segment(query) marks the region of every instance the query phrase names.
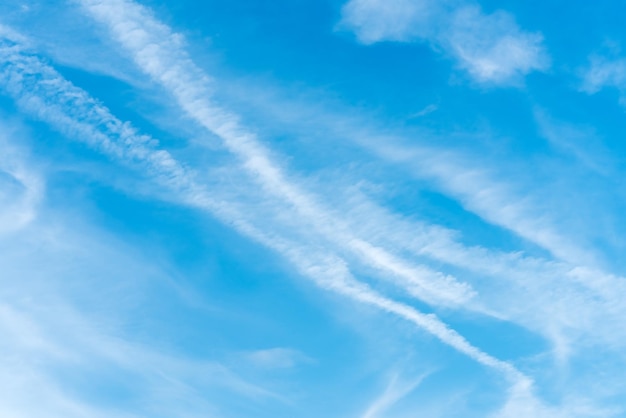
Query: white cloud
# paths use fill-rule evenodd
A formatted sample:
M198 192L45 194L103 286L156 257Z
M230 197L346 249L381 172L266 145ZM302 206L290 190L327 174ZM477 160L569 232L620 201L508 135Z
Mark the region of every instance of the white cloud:
M450 29L440 34L441 41L458 61L460 66L468 71L473 78L479 82L490 82L496 84L506 84L512 82L519 82L524 75L536 70L544 70L548 65L548 60L542 45L542 36L537 33L528 33L520 30L511 15L501 10L486 16L477 6L468 6L457 9L452 15Z
M383 41L390 41L407 42L419 38L429 37L433 29L431 25L431 18L440 12L441 4L446 3L427 0L353 0L344 5L342 12L342 19L340 26L353 30L359 41L364 44L371 44Z
M581 90L589 94L594 94L605 88L613 88L618 90L620 94L620 104L626 107L626 59L622 58L616 58L612 59L597 55L592 55L589 59L590 63L588 68L583 71Z
M549 65L549 59L542 44L542 35L521 30L511 15L503 11L486 14L481 11L480 7L471 3L464 4L449 1L445 2L398 0L381 1L377 0L351 0L343 7L340 27L352 30L360 42L368 44L384 41L407 42L427 42L454 58L459 67L467 71L474 80L480 83L499 85L519 84L524 76L534 71L546 70Z

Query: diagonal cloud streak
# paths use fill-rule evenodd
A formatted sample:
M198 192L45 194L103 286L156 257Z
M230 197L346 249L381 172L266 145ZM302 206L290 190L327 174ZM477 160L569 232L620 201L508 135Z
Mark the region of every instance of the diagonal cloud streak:
M243 167L268 193L281 199L296 210L302 221L310 224L314 230L364 265L371 267L386 279L392 278L413 296L436 306L466 306L477 294L469 285L459 282L454 278L421 266L415 266L382 247L362 238L347 224L289 178L268 149L261 144L255 134L243 127L238 116L213 103L211 99L214 81L195 64L185 49L183 37L156 19L149 9L131 1L123 0L102 1L96 0L77 1L88 14L107 27L114 39L120 43L139 68L172 95L182 110L195 122L220 138L225 148L239 158ZM557 269L573 282L582 284L603 297L602 311L617 315L624 311L623 303L614 299L613 285L623 287L618 279L598 271L580 267L577 261L588 259L588 254L556 231L540 216L530 216L534 211L527 201L520 201L511 195L506 185L495 181L484 171L461 166L459 161L447 160L446 156L417 149L395 148L392 141L377 141L377 151L403 164L419 160L424 163L417 166L410 164L419 176L433 179L446 194L454 196L468 209L494 224L502 226L551 251L556 258L566 262ZM506 274L518 277L523 276L508 269L481 266L465 261L465 266L496 277ZM572 295L566 302L592 299L575 289L563 294ZM510 258L503 263L508 265L536 264L534 260L524 263ZM547 331L554 342L561 338L560 332ZM555 269L553 264L546 263L548 278ZM522 287L528 287L528 277L522 277Z
M151 180L175 194L179 202L206 211L245 235L273 249L290 261L300 273L314 281L319 286L405 319L438 338L442 342L481 364L500 372L513 384L524 382L530 386L531 380L509 363L498 359L480 350L444 323L435 314L424 314L412 307L383 296L355 278L341 258L325 250L300 244L270 231L266 232L252 223L236 205L213 197L196 179L195 174L176 160L166 151L157 148L155 140L148 136L139 134L130 124L120 121L105 107L68 81L52 68L33 55L26 52L16 39L9 36L5 30L5 37L0 40L0 57L3 63L0 67L0 87L8 93L22 110L47 123L69 137L78 139L113 159L141 172L147 172Z
M354 256L361 262L383 272L386 277L394 277L398 283L408 288L412 295L432 304L460 305L473 297L474 293L468 284L459 282L454 278L431 270L423 266L417 267L358 237L329 210L324 207L312 196L287 179L286 173L273 159L270 152L259 142L254 134L242 127L237 116L212 103L212 81L192 60L183 47L183 38L154 18L149 10L135 3L121 0L112 2L84 1L79 2L90 15L107 26L115 38L131 55L137 66L170 93L184 112L201 126L220 138L227 149L241 160L243 167L268 192L286 201L322 235Z

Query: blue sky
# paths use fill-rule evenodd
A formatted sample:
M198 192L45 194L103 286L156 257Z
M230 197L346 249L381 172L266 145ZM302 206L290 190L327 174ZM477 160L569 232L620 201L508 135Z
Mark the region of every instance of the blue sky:
M537 418L626 417L626 332L622 322L626 314L626 190L622 181L626 168L626 35L623 10L606 0L592 2L428 0L227 0L187 1L76 0L51 2L7 0L0 5L0 391L0 416L7 417L424 418L447 417Z

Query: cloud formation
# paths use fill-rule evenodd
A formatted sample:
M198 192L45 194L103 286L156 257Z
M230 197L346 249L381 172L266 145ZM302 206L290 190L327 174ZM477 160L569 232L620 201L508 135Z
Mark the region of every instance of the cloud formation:
M351 0L343 7L340 27L353 31L360 42L367 45L383 41L402 42L424 42L452 57L460 68L466 71L474 81L483 84L502 85L519 84L526 75L534 71L543 71L549 67L549 59L542 42L542 34L522 31L510 14L504 11L497 11L491 14L485 14L479 6L471 3L399 0L388 1L370 0Z
M589 59L589 66L582 71L582 79L581 90L588 94L594 94L606 88L616 89L619 93L619 101L622 106L626 106L626 59L617 57L612 58L599 55L591 55Z
M526 102L546 100L536 88L555 74L536 78L521 91L468 90L440 80L428 91L371 113L301 93L308 87L265 87L266 78L231 76L224 67L211 72L195 53L209 45L205 38L194 44L194 30L174 12L166 25L154 10L131 0L73 1L63 14L81 20L69 33L86 32L80 55L61 55L63 31L44 42L46 31L29 21L26 31L35 43L7 28L0 29L0 106L36 132L32 147L42 165L34 164L22 151L22 138L0 123L0 328L7 337L0 345L8 372L0 381L13 400L0 405L5 415L100 416L358 416L423 416L564 417L619 416L625 388L618 371L623 369L626 332L620 325L626 311L623 263L617 256L623 252L621 165L611 136L588 120L571 123L547 115L568 113L562 109L538 111ZM469 1L353 1L345 5L343 27L353 30L362 43L419 41L450 57L479 85L512 85L548 64L541 35L521 29L509 12L486 13ZM235 7L236 41L227 48L227 27L198 30L219 33L220 52L246 55L248 45L267 46L265 22L284 39L271 2L253 11L255 36L240 40L246 8ZM323 41L308 33L310 44L347 55L386 57L385 45L364 52L363 47L325 35ZM389 378L406 357L437 366L427 380ZM586 91L621 85L616 70L597 71ZM219 27L227 10L195 3L192 13ZM377 69L369 84L401 91L407 80L385 79ZM81 64L101 43L104 65ZM198 306L196 291L216 304ZM596 100L572 91L580 102ZM339 96L355 93L336 85ZM355 81L359 96L369 94ZM13 385L9 375L24 377ZM234 84L242 97L232 98ZM241 328L241 316L252 325Z

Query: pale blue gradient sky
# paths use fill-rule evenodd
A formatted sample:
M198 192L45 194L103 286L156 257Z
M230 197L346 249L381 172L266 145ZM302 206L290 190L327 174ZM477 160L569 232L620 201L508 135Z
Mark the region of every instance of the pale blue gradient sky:
M626 283L626 190L622 180L626 167L626 65L624 11L608 0L586 3L441 0L230 0L141 2L126 0L8 1L0 4L0 288L1 415L13 417L419 418L452 417L626 417L625 347Z

